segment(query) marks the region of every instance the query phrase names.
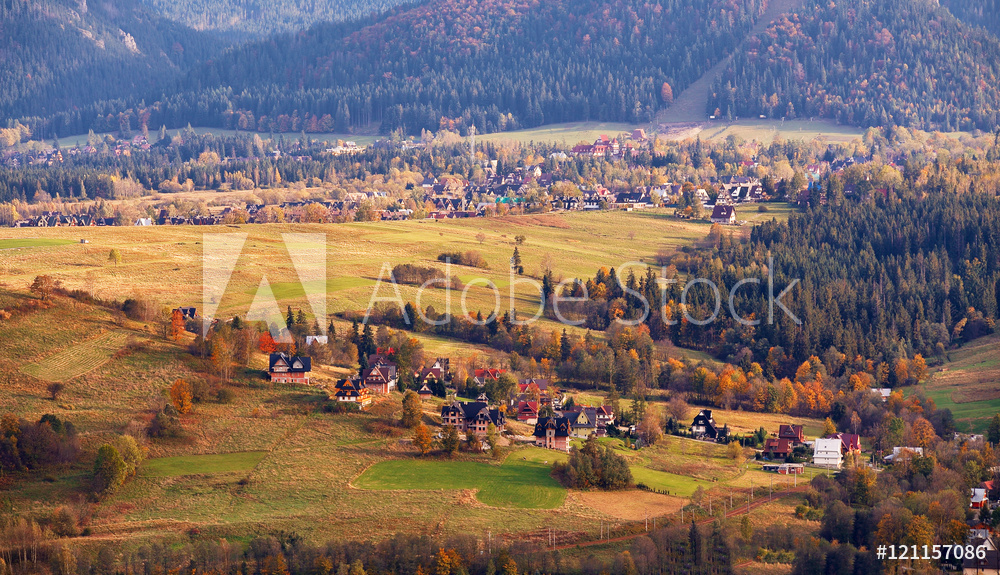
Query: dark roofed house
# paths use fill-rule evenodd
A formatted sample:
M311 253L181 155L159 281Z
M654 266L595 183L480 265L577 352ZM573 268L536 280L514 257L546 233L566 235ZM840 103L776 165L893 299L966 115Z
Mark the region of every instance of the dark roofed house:
M377 362L366 369L363 374L363 382L366 388L375 393L386 394L396 389L398 378L396 364L386 360Z
M701 410L697 415L696 415L690 428L690 432L697 437L704 437L714 439L718 438L719 432L712 416L712 410Z
M371 395L360 379L340 379L336 385L334 396L338 402L345 403L355 403L361 408L368 406L372 401Z
M569 418L563 417L541 417L536 424L533 435L535 440L535 445L540 447L565 451L569 451L571 430L571 423Z
M570 419L571 427L570 433L572 437L585 439L593 434L597 434L599 427L597 421L596 408L590 407L584 407L576 410L565 412L563 415ZM600 429L604 429L602 425Z
M453 425L460 431L472 431L479 436L485 436L488 426L491 422L501 434L505 428L505 415L498 409L489 407L486 402L462 402L457 400L451 404L443 406L441 414L443 425Z
M539 392L544 392L548 389L549 383L547 379L542 379L530 378L528 379L522 379L518 384L518 389L519 393L527 393L532 384L538 388Z
M419 390L418 394L422 400L429 399L433 397L433 391L428 387L427 383L424 383Z
M710 219L712 223L717 223L731 225L736 223L736 214L734 206L717 204L714 208Z
M433 381L437 381L443 383L447 383L450 378L449 367L450 362L448 358L437 358L434 363L426 367L418 376L418 380L425 384Z
M971 553L972 557L967 557L963 559L962 572L967 575L1000 575L1000 553L987 532L986 538L980 537L973 537L969 543L975 550L982 546L986 553ZM985 555L980 560L979 556L980 554Z
M269 359L269 367L268 371L271 382L280 383L292 383L309 384L309 374L311 370L311 358L296 356L291 356L284 353L271 353Z

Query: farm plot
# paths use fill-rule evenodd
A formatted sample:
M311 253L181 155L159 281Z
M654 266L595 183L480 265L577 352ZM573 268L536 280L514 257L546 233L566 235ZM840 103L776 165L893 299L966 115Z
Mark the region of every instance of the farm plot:
M43 380L56 382L68 380L87 373L109 361L112 357L125 343L129 334L127 331L116 330L104 333L90 340L77 344L53 354L38 362L25 366L22 370L27 374Z

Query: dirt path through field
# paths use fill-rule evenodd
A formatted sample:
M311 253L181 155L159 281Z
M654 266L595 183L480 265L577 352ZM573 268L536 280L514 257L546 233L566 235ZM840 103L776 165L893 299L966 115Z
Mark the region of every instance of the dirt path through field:
M714 66L677 96L670 107L660 111L655 118L653 127L655 131L672 139L680 139L697 133L699 125L707 120L706 107L712 85L732 59L732 55L729 55ZM736 50L740 49L746 40L764 31L768 25L782 15L802 5L805 0L770 0L768 6Z

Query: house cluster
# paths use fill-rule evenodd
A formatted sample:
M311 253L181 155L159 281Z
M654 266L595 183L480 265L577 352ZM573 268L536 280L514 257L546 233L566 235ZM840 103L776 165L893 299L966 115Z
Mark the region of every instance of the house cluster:
M549 416L541 416L536 419L533 434L535 446L563 451L569 451L571 438L586 439L592 436L601 437L606 436L606 430L609 425L614 425L615 417L614 413L610 406L591 407L587 406L575 406L568 409L555 411Z
M612 158L632 157L639 154L642 144L648 141L644 129L635 129L628 138L613 138L606 135L601 135L591 144L579 144L572 149L571 153L576 156Z
M767 460L780 462L791 459L796 448L811 445L813 450L812 465L829 469L840 469L848 456L861 453L860 435L845 433L836 433L808 442L805 437L803 426L791 424L784 424L779 426L776 436L766 439L761 455ZM766 469L782 473L801 473L801 467ZM772 463L769 467L775 467Z
M5 152L0 158L0 165L13 168L24 165L45 166L49 167L64 162L64 155L73 156L93 155L99 152L98 148L90 144L83 146L77 146L67 149L53 148L42 150L34 150L26 153L22 153L12 150ZM152 147L144 135L137 135L129 139L117 140L108 152L117 156L129 156L135 151L148 151Z
M116 218L110 217L99 217L88 214L66 214L56 211L44 211L39 215L29 218L22 219L14 222L12 227L70 227L113 226L118 224Z
M391 348L378 348L375 353L368 356L366 366L358 376L338 380L332 392L332 397L339 403L352 403L358 405L362 409L371 404L376 396L386 395L397 389L399 380L398 365L390 358L396 351Z

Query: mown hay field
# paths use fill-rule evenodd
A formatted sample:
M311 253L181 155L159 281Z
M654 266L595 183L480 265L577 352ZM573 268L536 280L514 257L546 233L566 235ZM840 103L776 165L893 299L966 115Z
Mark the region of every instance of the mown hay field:
M106 332L89 340L76 344L24 367L23 371L29 375L51 382L59 382L77 377L99 367L108 361L126 342L129 332L120 330Z

